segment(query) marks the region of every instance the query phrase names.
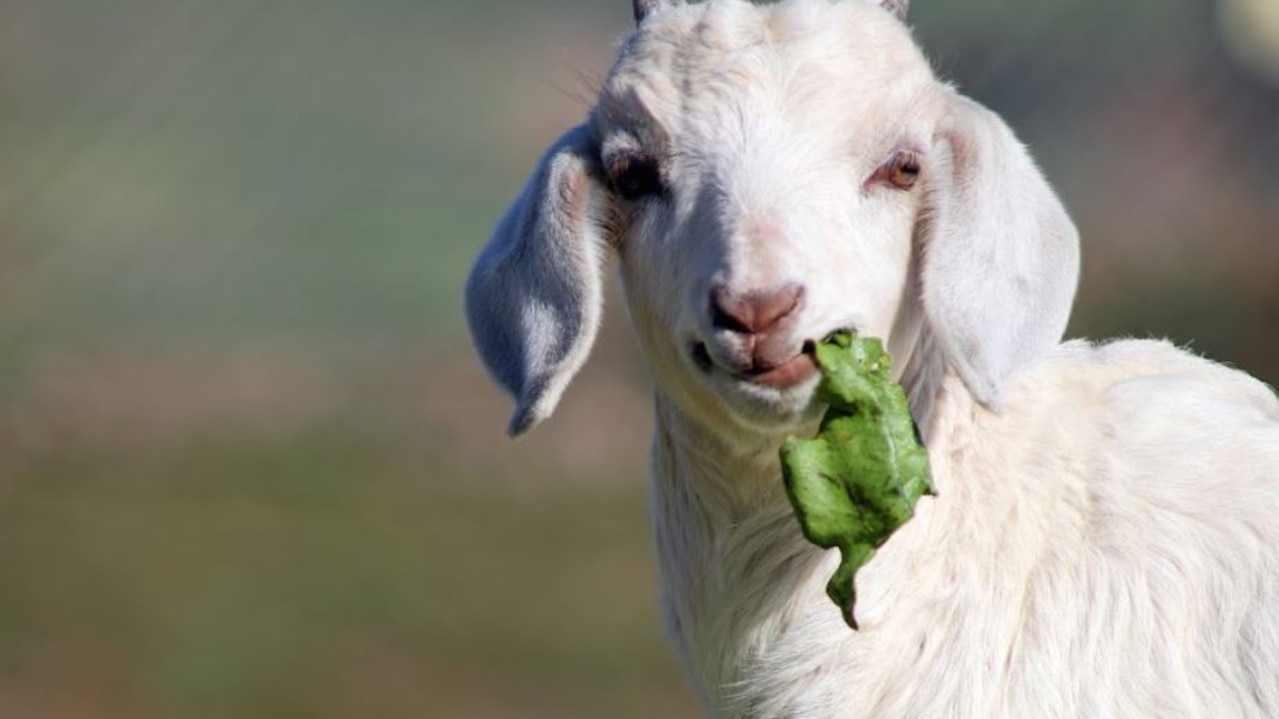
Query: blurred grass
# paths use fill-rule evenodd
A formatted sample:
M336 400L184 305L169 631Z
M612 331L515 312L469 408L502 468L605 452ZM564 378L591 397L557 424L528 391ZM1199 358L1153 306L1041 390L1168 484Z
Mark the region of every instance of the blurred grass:
M21 301L7 328L29 343L126 341L159 337L166 341L218 342L284 333L349 341L360 335L392 334L415 337L459 328L460 271L509 190L493 192L493 177L516 178L493 166L494 119L509 109L509 71L491 33L509 26L494 8L391 2L360 5L332 0L275 3L132 0L110 3L10 0L0 5L0 87L11 100L0 122L0 231L9 268L5 294Z
M82 450L37 457L0 483L0 703L3 716L60 716L46 709L92 690L98 680L113 684L118 708L84 716L228 717L417 716L645 717L690 714L680 681L658 636L643 483L551 482L477 476L447 462L448 453L411 454L334 430L266 442L251 437L225 436L156 451ZM49 683L58 699L25 691Z

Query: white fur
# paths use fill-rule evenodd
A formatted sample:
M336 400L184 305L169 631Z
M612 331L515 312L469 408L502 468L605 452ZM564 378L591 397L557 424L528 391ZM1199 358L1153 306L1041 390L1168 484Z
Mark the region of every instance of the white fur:
M519 402L511 430L520 433L547 416L590 349L599 317L601 257L615 247L633 321L656 382L653 509L667 629L707 713L725 717L1279 717L1279 400L1260 382L1160 342L1060 343L1076 284L1079 251L1073 224L1025 151L1000 118L936 80L902 24L871 2L792 0L761 8L736 0L713 0L692 7L658 3L623 47L590 118L555 144L475 265L468 287L468 315L481 357ZM842 326L886 338L927 441L938 491L858 575L860 632L849 631L822 591L836 558L805 543L782 490L776 447L788 433L811 433L822 408L812 400L815 377L781 391L743 380L723 369L751 348L712 322L707 297L717 284L738 293L758 292L802 282L806 301L767 339L780 357ZM666 192L624 202L603 181L611 155L639 149L660 159ZM867 181L898 146L919 150L925 170L913 191ZM715 363L708 372L689 349L701 343Z
M771 446L753 455L736 453L668 406L663 406L656 455L655 511L670 625L694 683L716 716L793 717L1265 717L1279 714L1279 487L1279 404L1261 383L1161 343L1129 340L1098 347L1070 342L1024 369L1008 389L1002 415L980 408L956 379L946 381L928 441L938 494L922 500L916 515L858 576L860 633L849 632L822 592L837 557L821 556L799 537L779 484Z

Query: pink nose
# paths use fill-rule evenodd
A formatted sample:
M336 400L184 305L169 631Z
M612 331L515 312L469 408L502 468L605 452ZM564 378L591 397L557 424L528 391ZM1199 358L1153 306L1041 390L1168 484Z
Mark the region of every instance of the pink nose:
M792 282L767 290L758 290L739 294L731 292L724 285L718 285L711 290L710 301L712 325L715 329L750 335L765 334L802 306L805 290L803 285Z

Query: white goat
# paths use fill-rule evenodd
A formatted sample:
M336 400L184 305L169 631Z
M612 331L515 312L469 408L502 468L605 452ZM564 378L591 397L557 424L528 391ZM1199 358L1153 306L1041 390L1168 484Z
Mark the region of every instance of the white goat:
M998 117L936 79L901 21L903 2L789 0L769 7L728 0L688 6L636 0L637 29L626 41L589 118L555 143L481 255L468 282L468 316L477 347L491 372L518 400L510 432L518 435L549 415L592 345L601 312L601 276L607 255L616 253L634 325L656 382L653 504L667 629L707 713L728 717L1279 717L1279 400L1259 381L1159 342L1061 343L1077 281L1078 241L1072 222L1022 146ZM930 453L937 492L858 575L860 632L849 631L822 591L837 557L805 543L783 492L777 450L784 435L813 433L821 408L812 399L817 377L803 344L845 327L886 338Z

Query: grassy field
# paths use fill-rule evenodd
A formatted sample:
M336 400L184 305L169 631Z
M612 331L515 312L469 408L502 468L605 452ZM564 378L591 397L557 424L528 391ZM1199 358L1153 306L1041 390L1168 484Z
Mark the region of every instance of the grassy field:
M232 435L146 450L91 449L34 456L7 472L0 491L0 715L16 717L501 717L692 716L690 704L657 629L654 578L642 482L551 481L538 476L479 476L431 448L405 448L331 429L267 441Z

